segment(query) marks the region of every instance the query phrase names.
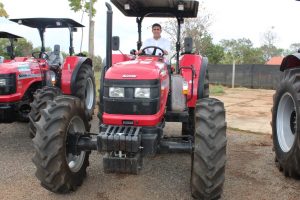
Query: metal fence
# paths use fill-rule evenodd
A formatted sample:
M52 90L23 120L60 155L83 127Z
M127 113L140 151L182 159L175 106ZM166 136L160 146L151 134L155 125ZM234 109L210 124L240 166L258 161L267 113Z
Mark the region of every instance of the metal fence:
M235 65L235 69L234 86L237 87L257 88L270 89L276 89L277 85L279 84L281 73L278 66L270 65L263 65L246 64L242 65ZM209 65L208 67L210 83L219 84L232 87L232 79L233 65Z

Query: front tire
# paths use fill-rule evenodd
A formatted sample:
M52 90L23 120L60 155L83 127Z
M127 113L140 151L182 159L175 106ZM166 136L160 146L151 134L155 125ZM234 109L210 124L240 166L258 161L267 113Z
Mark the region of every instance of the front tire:
M29 114L29 135L32 139L36 134L36 129L34 124L40 119L41 115L40 113L41 109L42 109L46 108L47 102L48 100L52 101L55 97L61 94L61 90L59 88L55 87L52 87L46 86L41 89L39 89L35 92L33 96L34 98L33 102L30 104L31 108L31 110Z
M86 113L88 120L91 120L93 116L94 112L96 99L95 84L95 80L93 71L91 66L86 64L83 64L78 72L78 74L75 81L75 87L74 96L78 97L83 101L86 108Z
M221 196L225 179L226 150L227 141L226 136L226 131L225 112L223 103L216 99L210 98L205 98L197 101L195 112L195 129L194 150L192 154L191 183L191 188L192 196L197 199L203 199L208 200L217 199Z
M36 123L37 133L33 141L35 149L35 154L33 158L33 162L37 168L36 173L36 177L40 180L43 187L55 193L67 193L71 191L75 191L77 187L81 185L86 174L86 169L89 164L89 152L82 151L77 155L72 155L67 147L68 141L68 135L77 133L78 134L83 134L87 131L89 131L89 126L84 109L84 104L76 97L62 95L55 98L54 101L49 103L45 109L41 111L41 119Z
M282 79L278 88L273 98L272 121L272 128L273 142L275 153L275 158L276 166L283 172L285 176L296 178L300 178L300 122L299 124L300 108L300 69L295 69L285 70Z

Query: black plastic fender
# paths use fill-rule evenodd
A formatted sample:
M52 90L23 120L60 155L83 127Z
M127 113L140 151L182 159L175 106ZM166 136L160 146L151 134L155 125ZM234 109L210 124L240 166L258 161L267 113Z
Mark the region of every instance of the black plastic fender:
M198 83L198 90L197 94L198 98L199 99L203 97L204 89L204 85L205 77L208 66L208 58L206 57L202 57L202 61L200 71L200 77Z
M296 54L289 55L284 58L280 66L280 71L284 71L286 69L290 68L294 68L299 67L300 69L300 53L294 53Z
M100 125L99 123L100 126L102 122L102 116L104 107L103 103L104 89L104 82L105 74L107 70L106 62L106 58L105 60L104 58L103 63L101 70L100 82L99 97L99 110L98 117L100 121Z
M76 89L75 86L75 81L79 71L82 65L83 64L87 64L91 66L92 67L93 67L92 62L93 61L89 58L85 57L80 57L78 63L76 65L74 70L72 74L71 81L71 94L74 94Z

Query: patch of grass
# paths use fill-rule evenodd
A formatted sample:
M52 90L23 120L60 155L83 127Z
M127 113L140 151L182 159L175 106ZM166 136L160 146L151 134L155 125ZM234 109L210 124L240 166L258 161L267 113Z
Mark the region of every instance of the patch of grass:
M222 85L210 85L209 87L210 95L221 95L225 93L224 88Z
M95 80L96 88L96 96L99 97L100 82L100 72L98 71L94 71Z

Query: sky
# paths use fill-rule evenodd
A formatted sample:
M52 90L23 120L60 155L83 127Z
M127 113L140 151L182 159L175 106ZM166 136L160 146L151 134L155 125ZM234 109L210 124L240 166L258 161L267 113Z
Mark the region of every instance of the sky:
M276 46L282 48L289 48L290 44L295 43L300 43L300 27L296 23L300 17L300 2L293 0L198 0L205 8L204 12L212 15L212 24L209 28L209 32L213 36L215 44L224 39L228 39L249 38L257 47L262 45L263 34L270 29L277 34ZM9 18L49 17L54 17L71 18L81 23L82 13L70 11L68 0L0 0L4 5L5 10L9 13ZM130 49L136 48L137 34L137 26L134 18L129 18L124 16L113 6L114 17L113 20L113 35L120 35L120 50L124 53L129 53ZM107 0L98 0L95 6L97 13L94 18L95 24L95 55L105 56L106 16L106 10L105 2L110 2ZM40 46L40 40L37 30L23 26L10 22L4 18L0 18L0 31L8 31L21 36L32 42L34 47ZM60 44L63 51L68 52L69 38L67 29L59 30L57 29L53 30L47 29L45 41L46 45L52 47L56 44ZM144 39L151 37L151 24L164 21L158 18L148 18L144 20L142 32ZM82 51L88 51L88 15L84 14L82 24L86 26L83 32L83 42ZM74 34L74 42L75 52L80 52L81 30Z

